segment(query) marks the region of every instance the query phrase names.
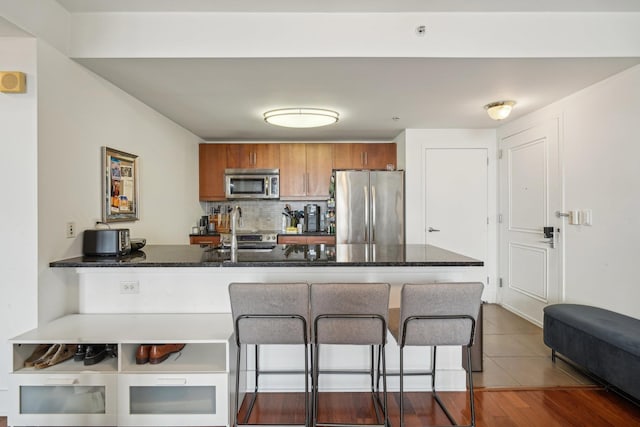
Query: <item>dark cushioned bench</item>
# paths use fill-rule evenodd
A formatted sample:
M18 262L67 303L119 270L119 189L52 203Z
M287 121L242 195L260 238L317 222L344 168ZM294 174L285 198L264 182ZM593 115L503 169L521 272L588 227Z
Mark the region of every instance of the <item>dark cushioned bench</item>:
M596 376L636 399L640 399L640 320L604 309L590 306L571 304L556 304L544 308L544 326L543 331L544 343L552 349L552 357L555 361L556 351Z

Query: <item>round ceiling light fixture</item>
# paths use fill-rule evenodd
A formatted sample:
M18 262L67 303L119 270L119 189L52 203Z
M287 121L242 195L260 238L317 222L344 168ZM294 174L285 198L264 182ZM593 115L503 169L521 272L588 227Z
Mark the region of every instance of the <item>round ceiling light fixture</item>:
M496 101L498 102L493 102L486 105L484 107L488 114L491 119L496 120L502 120L508 117L516 103L515 101Z
M295 128L310 128L330 125L336 123L339 119L339 113L333 110L313 108L284 108L271 110L264 113L264 121L273 125Z

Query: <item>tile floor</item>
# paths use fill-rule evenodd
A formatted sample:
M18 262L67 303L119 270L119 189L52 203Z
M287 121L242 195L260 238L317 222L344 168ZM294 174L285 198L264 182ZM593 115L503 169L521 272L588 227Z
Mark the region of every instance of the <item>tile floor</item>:
M483 372L474 372L474 387L490 388L549 387L594 385L594 382L561 360L557 359L555 365L551 360L551 351L543 342L542 329L496 304L485 304L483 308L484 321L483 346Z

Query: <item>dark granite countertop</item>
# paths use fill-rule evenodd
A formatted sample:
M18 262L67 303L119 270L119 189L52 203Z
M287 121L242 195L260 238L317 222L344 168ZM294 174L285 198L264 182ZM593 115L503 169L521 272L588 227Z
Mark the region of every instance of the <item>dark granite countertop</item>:
M215 248L205 248L195 245L154 245L146 246L141 250L122 257L86 257L82 256L51 262L49 267L226 267L301 267L321 266L328 267L351 266L399 266L464 267L484 265L482 261L430 245L384 245L345 244L341 245L277 245L273 250L261 251L238 251L238 262L231 263L229 250L219 250Z

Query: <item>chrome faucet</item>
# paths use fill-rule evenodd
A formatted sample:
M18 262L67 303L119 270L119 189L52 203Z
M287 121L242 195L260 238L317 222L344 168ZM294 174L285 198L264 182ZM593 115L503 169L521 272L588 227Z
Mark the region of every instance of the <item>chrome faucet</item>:
M241 208L237 205L232 209L231 218L231 262L237 262L237 252L238 248L237 237L237 227L239 219L242 215Z

